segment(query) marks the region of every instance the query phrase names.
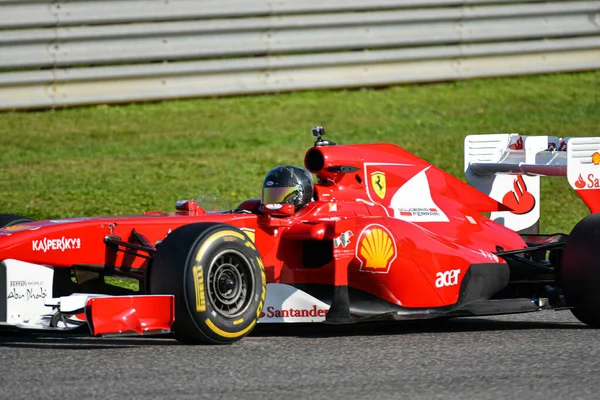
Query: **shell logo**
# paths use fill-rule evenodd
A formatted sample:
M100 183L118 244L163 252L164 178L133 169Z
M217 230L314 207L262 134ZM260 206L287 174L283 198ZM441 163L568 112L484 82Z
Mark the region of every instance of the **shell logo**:
M592 161L594 165L599 165L600 163L600 153L596 152L595 151L592 155Z
M388 273L391 265L395 259L397 253L396 244L389 230L381 225L373 224L364 228L359 237L358 244L356 250L356 258L361 262L360 271L375 273Z

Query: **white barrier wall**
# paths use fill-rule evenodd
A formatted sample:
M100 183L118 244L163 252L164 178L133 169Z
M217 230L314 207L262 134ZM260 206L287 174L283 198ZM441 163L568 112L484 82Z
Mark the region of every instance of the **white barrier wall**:
M50 107L68 105L106 103L298 90L316 88L342 88L555 72L600 69L600 1L417 0L83 0L0 0L0 110Z

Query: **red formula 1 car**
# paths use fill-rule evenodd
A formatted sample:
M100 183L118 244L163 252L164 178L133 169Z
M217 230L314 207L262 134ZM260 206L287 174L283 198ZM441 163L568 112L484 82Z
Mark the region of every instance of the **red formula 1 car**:
M266 176L262 199L244 201L237 210L208 212L193 201L178 201L174 213L155 212L132 216L96 217L33 221L7 214L0 218L0 328L64 332L85 331L94 335L173 332L176 338L187 343L230 343L245 337L257 323L347 323L378 320L401 320L530 312L545 309L570 309L578 319L593 327L600 326L600 214L592 214L600 210L600 138L529 137L510 134L468 136L465 141L465 172L472 187L397 146L389 144L337 145L322 138L323 128L312 130L317 140L304 157L304 166L318 177L313 187L312 176L298 167L278 167ZM541 176L564 176L593 212L568 234L540 235L535 232L539 215L539 180ZM110 284L110 275L139 281L139 290L135 292Z

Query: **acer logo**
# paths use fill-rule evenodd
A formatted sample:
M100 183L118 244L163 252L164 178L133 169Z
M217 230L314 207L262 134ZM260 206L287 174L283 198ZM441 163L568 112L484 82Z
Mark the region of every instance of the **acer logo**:
M579 189L588 188L592 189L593 188L600 188L600 183L599 179L594 176L594 174L588 174L587 179L584 180L584 179L580 173L579 176L577 180L574 184L575 187Z
M502 200L503 204L511 208L512 213L520 215L530 212L535 206L535 197L531 193L527 191L527 187L523 178L520 174L515 180L513 186L513 190L505 194Z
M435 287L439 288L456 285L458 282L458 277L460 273L460 268L455 270L451 270L443 272L438 272L436 276Z

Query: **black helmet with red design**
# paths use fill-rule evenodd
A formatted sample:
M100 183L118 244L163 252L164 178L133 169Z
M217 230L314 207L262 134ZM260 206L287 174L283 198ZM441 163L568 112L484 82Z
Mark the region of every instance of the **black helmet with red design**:
M296 212L297 211L312 200L314 186L311 173L306 169L294 166L279 166L272 169L266 176L263 184L262 195L262 204L294 204Z

